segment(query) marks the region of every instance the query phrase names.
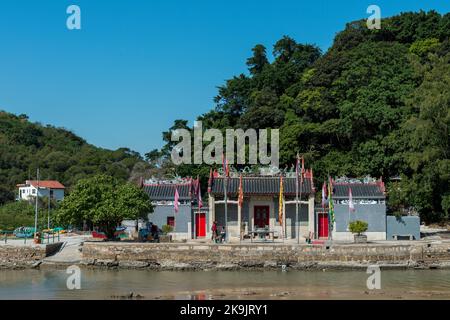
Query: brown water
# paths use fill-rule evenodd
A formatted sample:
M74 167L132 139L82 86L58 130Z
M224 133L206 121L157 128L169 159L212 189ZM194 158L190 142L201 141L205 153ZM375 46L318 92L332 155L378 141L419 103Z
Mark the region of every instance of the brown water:
M167 272L131 270L108 271L102 270L81 270L81 290L68 290L66 284L68 274L63 270L0 270L0 299L123 299L131 292L143 299L450 299L450 270L381 270L381 290L370 290L365 286L369 275L362 271L277 271L255 272L210 271L196 272Z

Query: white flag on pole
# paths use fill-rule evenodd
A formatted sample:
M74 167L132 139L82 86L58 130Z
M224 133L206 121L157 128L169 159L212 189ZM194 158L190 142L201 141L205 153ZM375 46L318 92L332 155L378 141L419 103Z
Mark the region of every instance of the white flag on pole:
M354 201L353 203L352 191L350 187L349 189L349 208L350 212L355 212Z

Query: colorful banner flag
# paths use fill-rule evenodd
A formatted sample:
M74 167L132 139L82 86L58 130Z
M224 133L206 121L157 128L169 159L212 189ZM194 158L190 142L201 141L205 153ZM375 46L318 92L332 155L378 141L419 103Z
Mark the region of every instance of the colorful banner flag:
M322 208L325 208L327 203L327 187L326 182L323 183L322 192Z
M210 172L208 183L208 193L210 194L212 192L212 188L213 184L214 176L212 168L211 167Z
M244 196L243 189L242 174L240 177L239 187L238 196L238 203L239 207L241 207L242 209Z
M223 166L223 170L225 177L229 177L229 168L228 161L225 155L226 154L222 154Z
M330 176L329 185L328 195L329 211L329 220L331 228L332 231L335 220L334 210L334 206L332 198L332 195L333 191L332 180Z
M175 187L174 205L175 214L176 213L180 212L179 211L179 195L177 187Z
M355 212L355 209L353 200L352 191L350 187L349 188L349 208L350 212Z
M305 173L305 167L304 158L302 155L301 159L301 163L302 167L301 166L301 171L302 177Z
M283 199L284 189L283 182L283 178L284 177L280 176L280 185L279 202L279 209L278 220L280 224L282 224L283 218Z
M203 205L201 191L199 191L198 194L197 200L199 209L203 207Z

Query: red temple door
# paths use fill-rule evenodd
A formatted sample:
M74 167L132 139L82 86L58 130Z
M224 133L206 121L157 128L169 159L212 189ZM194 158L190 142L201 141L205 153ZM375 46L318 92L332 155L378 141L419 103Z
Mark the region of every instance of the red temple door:
M195 220L196 228L196 237L206 237L206 214L204 213L197 213L196 216L196 222Z
M318 216L319 219L318 224L319 238L328 238L329 234L329 233L328 214L324 213L319 213Z
M269 206L255 206L254 209L254 223L255 227L260 228L264 228L264 227L269 225L269 216L270 210Z

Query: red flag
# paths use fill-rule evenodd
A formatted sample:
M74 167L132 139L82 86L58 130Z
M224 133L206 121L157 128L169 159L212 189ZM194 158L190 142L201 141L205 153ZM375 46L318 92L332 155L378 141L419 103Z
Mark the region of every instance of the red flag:
M196 181L195 179L194 182L194 196L197 198L200 191L200 180L198 176L197 177Z
M179 211L179 195L177 187L175 187L174 205L175 214L176 213L180 212Z
M187 178L187 179L189 183L189 198L192 198L194 194L194 186L193 179L190 177Z
M210 172L208 183L208 193L210 194L212 191L212 187L214 176L212 169L211 167Z
M203 207L203 205L201 193L201 189L200 180L198 176L197 179L197 200L199 209Z
M225 154L222 155L223 163L223 170L225 177L229 177L229 168L228 161L225 155Z
M305 173L305 169L304 158L302 155L301 159L302 163L301 174L304 175Z

